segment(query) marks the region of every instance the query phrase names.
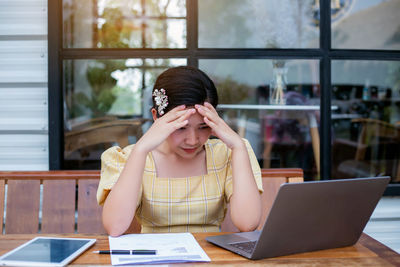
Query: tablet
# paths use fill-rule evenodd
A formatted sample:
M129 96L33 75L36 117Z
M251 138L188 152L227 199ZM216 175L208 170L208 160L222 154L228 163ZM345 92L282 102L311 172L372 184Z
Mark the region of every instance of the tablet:
M36 237L13 250L5 254L0 257L0 265L7 266L63 266L67 264L95 243L97 239L69 238L41 237Z

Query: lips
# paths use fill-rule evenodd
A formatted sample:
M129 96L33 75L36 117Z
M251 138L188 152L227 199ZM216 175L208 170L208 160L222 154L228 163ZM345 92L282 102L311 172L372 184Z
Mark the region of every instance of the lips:
M197 151L197 148L182 148L186 153L191 154Z

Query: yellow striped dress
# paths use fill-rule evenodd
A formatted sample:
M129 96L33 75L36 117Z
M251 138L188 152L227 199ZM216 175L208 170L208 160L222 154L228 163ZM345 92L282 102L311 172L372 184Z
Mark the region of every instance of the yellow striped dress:
M225 216L227 204L233 191L232 180L231 151L220 139L209 139L205 144L207 168L207 174L205 175L182 178L161 178L157 176L154 160L151 153L147 155L140 196L135 216L142 226L142 233L161 232L220 232L220 226ZM134 145L130 145L122 149L118 147L113 147L105 151L102 155L102 162L101 177L97 193L98 204L102 205L113 186L116 182L123 168ZM260 192L262 191L261 171L255 155L248 141L244 139L248 152L256 183Z

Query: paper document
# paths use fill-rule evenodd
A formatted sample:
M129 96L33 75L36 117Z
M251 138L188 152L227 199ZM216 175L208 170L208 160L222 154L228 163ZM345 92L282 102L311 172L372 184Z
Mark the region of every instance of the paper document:
M155 250L157 251L156 255L111 255L111 261L112 265L136 264L151 263L161 263L184 262L210 262L211 260L200 246L191 233L162 233L158 234L130 234L117 237L109 237L110 250L138 250L142 249L149 250Z

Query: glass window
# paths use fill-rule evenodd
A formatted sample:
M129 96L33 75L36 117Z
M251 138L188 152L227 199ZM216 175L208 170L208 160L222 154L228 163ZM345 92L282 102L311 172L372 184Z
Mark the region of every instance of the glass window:
M319 24L314 18L319 12L319 6L311 1L273 0L203 0L198 1L199 11L199 47L206 48L315 48L319 47Z
M63 39L65 48L186 48L186 1L182 0L165 1L147 0L95 0L89 1L63 0Z
M315 60L285 60L287 61L257 59L253 60L247 59L243 60L239 59L208 59L199 61L200 68L210 75L216 84L219 96L219 111L226 122L242 136L249 140L262 166L266 168L273 167L277 168L296 167L303 168L306 179L314 179L319 177L319 136L318 132L320 91L319 80L319 61Z
M332 170L334 178L363 177L375 176L381 174L392 176L392 182L400 183L400 71L400 61L370 61L334 60L332 64L332 103L339 108L332 114L333 142L332 152L333 166Z
M113 140L109 143L133 143L148 127L148 90L160 72L171 66L190 64L207 72L217 84L220 100L219 111L233 129L250 141L262 167L298 167L303 169L306 179L323 179L390 174L394 183L399 182L400 170L397 166L398 150L395 135L400 120L398 100L400 93L398 52L400 48L399 20L400 0L329 0L189 0L93 0L89 1L59 0L62 5L61 36L49 36L49 38L63 38L62 48L53 53L64 72L64 117L65 139L71 144L82 142L70 138L71 132L83 130L89 126L104 127L104 123L118 123L124 119L143 126L128 130L121 125L113 128L119 131L110 134L103 128L95 130L102 135L129 136L128 140ZM108 146L73 149L65 144L65 169L98 168L100 153ZM332 140L326 139L331 135L324 131L320 142L319 130L321 92L330 92L332 123ZM375 136L376 130L368 130L372 121L391 132L391 136ZM330 5L331 31L320 31L320 24L329 27L329 17L321 16ZM147 59L134 57L143 50ZM187 3L199 9L187 12ZM332 83L332 88L320 88L320 84ZM187 40L197 40L197 44L188 46ZM60 114L50 115L50 120L56 120ZM49 75L50 82L56 80L57 75ZM85 140L97 140L99 133ZM92 59L100 52L102 60ZM353 55L349 49L362 50ZM177 57L185 59L165 59L169 57ZM58 14L60 10L48 10ZM49 4L54 9L59 5ZM56 148L53 153L62 153ZM319 156L320 148L324 155Z
M151 121L150 111L151 105L151 90L157 76L166 69L173 66L186 65L186 59L128 59L124 60L64 60L64 141L65 145L64 158L64 169L100 169L99 159L102 152L112 145L119 145L123 147L131 143L136 142Z
M365 1L349 0L341 1L332 1L331 7L332 9L332 48L353 49L379 49L400 50L400 22L399 17L400 1L396 0L375 0Z

